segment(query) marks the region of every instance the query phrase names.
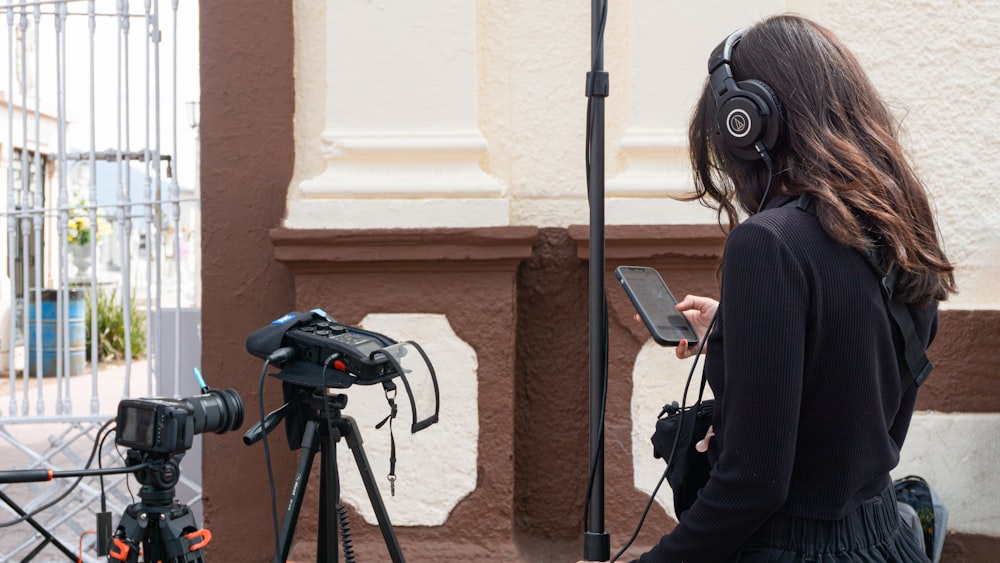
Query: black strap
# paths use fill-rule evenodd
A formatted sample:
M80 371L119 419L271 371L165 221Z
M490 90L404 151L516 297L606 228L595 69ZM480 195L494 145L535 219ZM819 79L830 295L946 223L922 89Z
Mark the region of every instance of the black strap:
M881 291L891 318L903 339L903 360L905 364L905 372L909 374L909 380L904 382L904 390L908 387L910 382L919 387L929 375L933 366L928 359L923 345L916 330L915 324L909 309L906 305L893 295L896 279L896 268L891 268L887 271L883 269L881 260L878 252L875 248L869 247L867 252L866 259L879 278Z
M376 425L376 429L380 429L388 422L389 426L390 440L390 468L387 477L390 484L391 497L395 495L395 486L396 476L395 472L396 464L396 449L392 423L398 412L397 406L395 402L396 390L397 389L394 383L388 381L383 384L386 398L390 407L390 413Z
M896 279L896 268L891 268L887 271L883 268L880 253L873 247L869 247L865 256L867 262L876 273L889 315L903 340L903 360L905 364L903 374L910 376L902 381L906 390L911 382L919 387L929 375L933 366L927 357L924 346L917 333L914 321L908 307L893 295ZM813 200L808 194L802 193L797 200L793 200L798 208L813 213Z

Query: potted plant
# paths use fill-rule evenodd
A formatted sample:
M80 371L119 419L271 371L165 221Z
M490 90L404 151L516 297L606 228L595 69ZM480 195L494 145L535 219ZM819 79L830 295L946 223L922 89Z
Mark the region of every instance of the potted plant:
M82 209L72 210L68 223L67 238L69 245L69 254L77 270L77 275L81 277L86 276L92 263L90 244L94 241L99 240L111 232L111 224L98 215L96 232L91 227L91 221L89 215Z

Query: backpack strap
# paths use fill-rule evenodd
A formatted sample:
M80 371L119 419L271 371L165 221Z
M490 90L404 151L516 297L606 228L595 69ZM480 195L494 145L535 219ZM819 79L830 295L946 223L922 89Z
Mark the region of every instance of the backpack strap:
M933 366L926 356L925 349L917 333L914 321L908 307L893 295L896 282L896 268L884 269L881 255L876 248L869 246L865 255L866 260L876 274L891 319L903 340L903 374L910 376L904 379L904 390L912 383L919 387L929 375ZM797 208L813 214L814 200L806 193L802 193L799 197L784 204L788 205L795 204Z
M919 387L929 375L933 366L928 359L923 345L917 333L914 321L908 307L893 295L896 279L896 268L891 268L887 271L883 269L880 253L873 247L868 247L866 255L867 261L878 277L880 286L890 317L903 339L903 356L905 372L909 373L909 381L904 381L904 390L910 382Z

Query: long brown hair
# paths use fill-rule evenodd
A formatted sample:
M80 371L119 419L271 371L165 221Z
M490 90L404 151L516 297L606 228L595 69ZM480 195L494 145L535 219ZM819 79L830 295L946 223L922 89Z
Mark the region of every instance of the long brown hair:
M797 16L784 15L769 18L748 29L731 56L735 80L755 79L769 84L782 104L783 133L771 155L774 162L774 177L762 161L743 161L727 151L715 126L715 100L707 84L691 118L689 137L697 200L717 210L720 222L725 214L731 229L740 221L737 206L747 213L756 211L768 182L773 182L768 195L811 193L818 219L828 234L839 242L863 251L872 244L881 247L891 265L898 268L897 292L905 302L924 305L956 291L953 269L940 244L927 192L912 169L897 138L896 122L854 56L831 32L813 22Z

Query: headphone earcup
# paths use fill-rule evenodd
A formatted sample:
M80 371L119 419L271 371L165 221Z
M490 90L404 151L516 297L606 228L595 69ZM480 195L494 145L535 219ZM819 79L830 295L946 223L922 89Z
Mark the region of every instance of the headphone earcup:
M765 82L750 79L738 82L735 87L719 101L716 117L718 129L726 145L735 156L747 160L755 160L761 158L756 146L759 141L767 151L773 149L777 144L781 130L782 108L776 93Z
M766 83L759 80L750 79L742 82L741 86L750 91L757 89L756 93L763 99L768 109L768 114L766 118L765 134L762 140L766 149L771 150L778 144L780 135L782 131L782 123L784 119L784 111L780 99L775 91Z

